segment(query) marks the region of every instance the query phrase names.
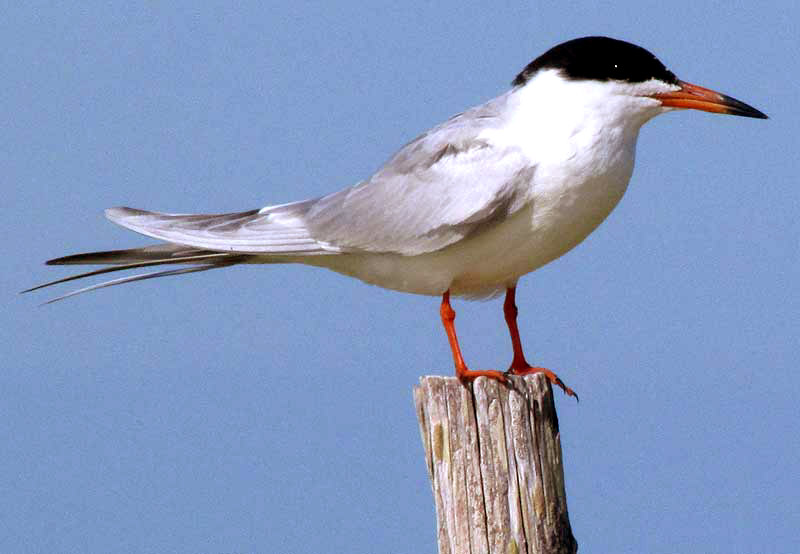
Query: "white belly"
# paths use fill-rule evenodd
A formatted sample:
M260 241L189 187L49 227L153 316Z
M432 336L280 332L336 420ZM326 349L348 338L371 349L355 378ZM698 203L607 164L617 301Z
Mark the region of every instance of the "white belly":
M449 289L455 295L478 297L490 296L513 286L520 277L561 256L585 239L608 215L620 200L626 188L630 172L611 182L582 183L573 187L555 187L551 190L544 187L534 195L534 200L509 218L467 239L438 251L416 256L404 256L393 254L351 254L319 257L304 262L325 267L385 288L419 294L438 295Z

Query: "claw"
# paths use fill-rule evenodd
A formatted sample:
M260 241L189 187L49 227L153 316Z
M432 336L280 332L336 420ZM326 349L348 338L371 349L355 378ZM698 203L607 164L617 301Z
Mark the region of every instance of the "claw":
M552 384L560 387L567 396L575 397L579 403L579 397L570 387L566 386L562 380L553 372L545 368L528 366L526 367L512 367L504 373L507 375L528 375L538 373L543 373Z

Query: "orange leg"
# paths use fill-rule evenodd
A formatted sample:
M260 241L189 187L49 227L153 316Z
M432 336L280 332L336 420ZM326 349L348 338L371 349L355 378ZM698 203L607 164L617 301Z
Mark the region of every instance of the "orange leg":
M485 376L506 383L506 376L500 371L473 371L468 369L463 359L458 342L454 324L455 316L455 312L450 305L450 291L448 290L443 295L440 309L440 313L443 325L447 334L455 365L456 375L461 381L471 381L481 376Z
M552 384L559 386L567 395L578 398L574 391L565 385L555 373L545 368L530 366L525 359L522 347L517 324L517 317L518 311L515 301L515 295L516 287L509 287L507 291L504 303L504 315L511 337L513 352L513 358L507 373L518 375L524 375L536 373L542 373L550 380Z

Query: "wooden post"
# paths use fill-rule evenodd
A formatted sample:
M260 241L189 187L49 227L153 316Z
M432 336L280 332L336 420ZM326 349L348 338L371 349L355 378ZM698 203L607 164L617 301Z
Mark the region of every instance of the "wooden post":
M511 377L511 387L481 376L470 386L463 386L456 377L425 376L413 392L436 507L439 554L544 554L577 552L577 544L572 534L568 518L558 423L550 384L541 374L524 377Z

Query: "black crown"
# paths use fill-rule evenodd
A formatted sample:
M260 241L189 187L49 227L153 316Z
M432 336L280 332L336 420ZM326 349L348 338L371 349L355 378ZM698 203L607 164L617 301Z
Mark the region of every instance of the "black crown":
M639 83L654 79L674 84L678 82L676 76L670 71L649 51L636 45L623 41L606 37L594 36L574 39L555 46L531 62L515 77L512 86L521 86L528 82L537 71L544 69L559 69L564 77L573 80L621 81Z

